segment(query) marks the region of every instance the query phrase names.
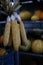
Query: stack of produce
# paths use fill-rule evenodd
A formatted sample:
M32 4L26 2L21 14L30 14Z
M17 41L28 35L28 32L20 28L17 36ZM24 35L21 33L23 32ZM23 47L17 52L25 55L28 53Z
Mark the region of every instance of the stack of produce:
M43 11L39 10L35 10L32 14L30 11L21 11L20 14L19 14L22 20L43 20Z
M37 10L33 13L38 17L36 18L40 18L37 20L41 19L39 20L43 20L43 11L39 10Z

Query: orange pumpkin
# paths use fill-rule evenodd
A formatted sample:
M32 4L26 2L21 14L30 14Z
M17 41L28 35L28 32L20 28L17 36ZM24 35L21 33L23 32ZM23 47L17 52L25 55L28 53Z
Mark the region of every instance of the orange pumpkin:
M40 17L41 20L43 20L43 12L41 12Z
M6 52L7 51L3 48L0 48L0 56L3 56Z
M2 35L0 38L0 43L3 43L4 36Z
M36 14L39 18L41 11L40 10L36 10L35 12L35 16Z

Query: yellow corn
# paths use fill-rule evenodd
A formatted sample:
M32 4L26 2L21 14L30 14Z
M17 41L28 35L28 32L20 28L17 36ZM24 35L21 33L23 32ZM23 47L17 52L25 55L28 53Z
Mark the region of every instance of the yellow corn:
M24 44L27 42L27 38L24 26L23 22L20 22L20 31L22 40Z
M3 42L4 46L7 46L9 41L10 31L10 21L8 24L7 22L5 26L4 37L4 41Z
M17 51L19 50L20 42L21 44L20 35L20 31L19 26L16 20L14 21L12 21L12 31L13 43L14 50Z

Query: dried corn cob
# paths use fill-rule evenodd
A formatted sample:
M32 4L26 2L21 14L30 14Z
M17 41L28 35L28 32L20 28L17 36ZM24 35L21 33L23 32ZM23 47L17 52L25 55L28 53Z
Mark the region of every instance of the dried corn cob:
M30 40L26 40L28 41L24 44L26 45L20 45L20 49L25 50L23 51L28 51L30 49L31 45L31 41Z
M8 46L12 46L12 28L11 30L12 27L10 25L10 35L9 39ZM11 22L10 23L11 25Z
M9 41L10 31L10 21L8 24L7 22L5 26L4 37L4 41L3 42L4 46L7 46Z
M21 37L24 44L27 42L27 38L24 26L23 22L20 22L20 27Z
M19 26L16 20L14 21L12 21L12 31L13 43L14 50L17 51L19 50L20 42L21 44L20 37L20 31Z

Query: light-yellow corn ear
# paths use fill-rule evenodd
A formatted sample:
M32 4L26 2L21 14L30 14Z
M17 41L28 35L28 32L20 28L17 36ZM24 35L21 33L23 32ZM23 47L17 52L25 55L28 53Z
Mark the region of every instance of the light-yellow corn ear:
M3 42L4 46L7 46L9 41L10 33L10 22L8 23L6 23L5 28L4 34L4 38Z
M20 42L21 44L20 35L20 31L19 26L16 20L14 21L12 21L12 31L13 43L14 50L17 51L19 50Z
M24 44L27 42L27 38L26 33L23 22L20 22L20 31L22 40Z

